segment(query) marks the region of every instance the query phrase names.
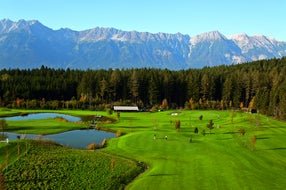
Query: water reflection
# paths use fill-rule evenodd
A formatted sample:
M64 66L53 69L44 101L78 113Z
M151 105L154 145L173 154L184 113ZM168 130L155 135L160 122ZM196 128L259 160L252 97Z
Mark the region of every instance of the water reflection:
M79 117L72 116L64 114L54 113L33 113L35 114L30 114L22 116L15 116L3 118L6 120L36 120L40 119L55 118L60 117L65 119L70 122L76 122L81 121L81 118Z
M104 140L102 139L108 139L113 138L117 135L115 133L90 129L88 130L75 130L62 133L54 134L50 135L46 135L40 136L42 135L28 134L21 134L6 132L4 132L4 135L10 139L8 140L15 140L21 138L31 139L35 139L39 138L49 140L55 141L56 143L75 148L85 149L88 145L92 143L99 144Z

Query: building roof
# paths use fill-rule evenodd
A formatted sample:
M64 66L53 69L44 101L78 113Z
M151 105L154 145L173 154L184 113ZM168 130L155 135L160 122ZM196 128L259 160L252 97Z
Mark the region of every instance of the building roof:
M114 106L114 111L139 111L139 110L138 106Z

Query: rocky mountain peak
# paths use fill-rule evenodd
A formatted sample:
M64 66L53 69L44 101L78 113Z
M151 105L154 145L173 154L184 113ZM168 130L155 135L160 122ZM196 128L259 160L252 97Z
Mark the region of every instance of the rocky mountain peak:
M0 68L30 68L39 67L43 65L50 67L61 68L76 68L85 69L90 68L94 69L123 68L139 68L143 67L177 69L198 68L206 66L213 66L223 64L232 64L261 59L277 57L278 58L286 55L286 42L279 42L273 38L261 35L249 36L244 33L231 36L227 38L218 31L207 32L192 37L180 33L172 34L159 32L155 33L132 31L124 31L113 28L103 28L99 27L82 31L75 31L68 29L53 30L34 20L29 21L21 20L14 22L8 19L0 20Z
M0 33L4 33L9 32L9 30L14 23L14 22L8 19L2 19L4 20L0 20Z
M235 41L249 41L250 37L245 33L241 33L239 34L235 34L231 36L230 36L227 38Z
M225 40L227 39L224 35L217 31L210 31L212 32L208 32L197 35L193 37L191 37L190 42L190 43L194 45L198 43L198 42L207 41Z
M0 21L0 34L13 32L14 31L21 31L19 30L30 32L34 29L35 32L40 31L46 30L47 29L51 30L42 24L38 21L37 20L33 20L27 21L22 19L16 22L14 22L8 19L5 19Z

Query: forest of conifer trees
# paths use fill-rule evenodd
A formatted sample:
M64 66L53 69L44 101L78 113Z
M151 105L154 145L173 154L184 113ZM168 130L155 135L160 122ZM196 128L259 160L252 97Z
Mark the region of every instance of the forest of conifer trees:
M142 109L175 109L179 108L190 109L235 109L256 110L260 113L275 117L279 119L286 119L286 57L279 59L262 60L243 64L227 66L208 67L201 69L193 69L176 71L153 69L120 69L98 70L68 70L47 68L43 66L38 69L25 70L13 69L4 69L0 71L0 107L34 109L83 109L100 110L113 107L111 105L137 105Z

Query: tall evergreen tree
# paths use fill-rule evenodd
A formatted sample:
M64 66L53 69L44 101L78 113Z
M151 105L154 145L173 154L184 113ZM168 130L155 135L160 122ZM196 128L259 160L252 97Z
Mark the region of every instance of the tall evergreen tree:
M132 98L135 104L136 103L137 103L138 98L139 94L139 84L137 72L136 70L133 70L132 73L130 80L130 91Z
M154 75L152 75L149 81L149 103L150 105L154 105L158 104L159 95L159 91L157 83L157 81Z
M120 89L121 80L120 75L120 71L118 69L114 69L116 70L113 70L110 78L110 92L112 95L113 102L114 101L115 101L119 98L116 96L118 96Z

